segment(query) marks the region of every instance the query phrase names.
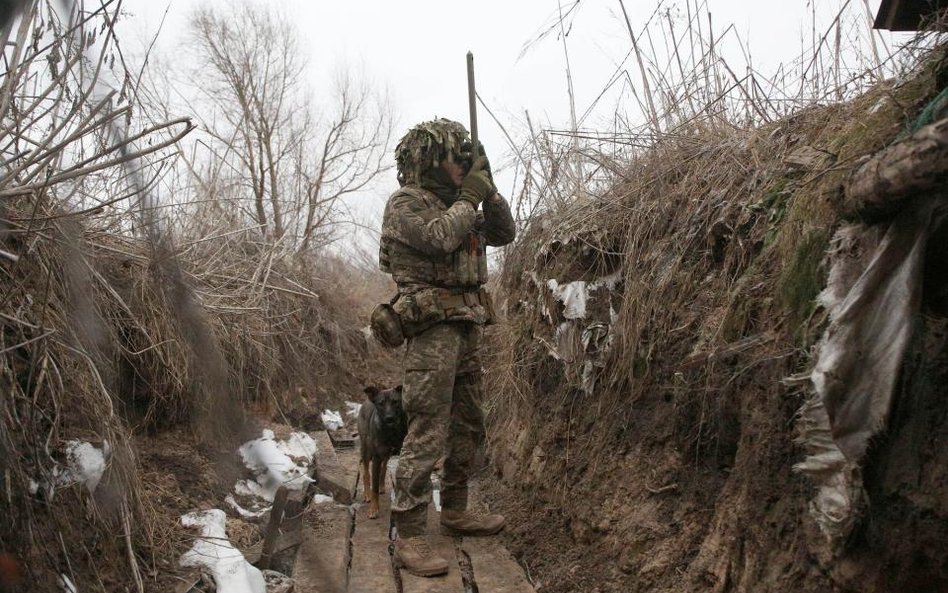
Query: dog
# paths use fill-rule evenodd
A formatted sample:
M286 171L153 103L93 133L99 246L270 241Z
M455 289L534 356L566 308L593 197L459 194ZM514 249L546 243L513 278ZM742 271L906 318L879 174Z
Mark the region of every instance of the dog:
M374 386L366 387L367 401L361 406L358 416L358 426L363 479L364 501L369 503L369 519L375 519L379 515L379 494L384 492L384 485L387 463L390 457L399 454L408 429L407 417L402 407L402 385L394 388L381 390Z

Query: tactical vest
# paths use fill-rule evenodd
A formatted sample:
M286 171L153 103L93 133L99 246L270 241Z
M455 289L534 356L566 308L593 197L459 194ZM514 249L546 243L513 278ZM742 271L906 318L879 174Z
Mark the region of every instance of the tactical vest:
M449 254L433 255L421 252L394 237L383 234L380 244L379 264L382 271L390 274L398 285L425 285L448 288L479 287L487 282L486 240L483 234L472 229L456 250ZM433 193L417 187L405 186L393 195L407 194L422 201L427 207L419 214L426 223L444 214L449 207Z

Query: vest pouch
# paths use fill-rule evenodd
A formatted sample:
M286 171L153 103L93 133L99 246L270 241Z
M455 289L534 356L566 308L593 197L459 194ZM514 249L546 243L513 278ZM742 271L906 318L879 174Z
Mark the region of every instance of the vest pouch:
M492 296L486 288L481 287L478 292L478 298L480 305L484 308L486 316L485 325L493 325L498 321Z
M402 345L405 338L400 319L398 315L391 304L387 303L382 303L375 306L370 317L370 329L374 337L381 343L386 346L394 348Z
M395 311L401 319L401 326L405 337L412 337L421 333L436 324L446 319L445 312L437 297L435 290L427 289L408 295L404 295L395 302L393 306Z

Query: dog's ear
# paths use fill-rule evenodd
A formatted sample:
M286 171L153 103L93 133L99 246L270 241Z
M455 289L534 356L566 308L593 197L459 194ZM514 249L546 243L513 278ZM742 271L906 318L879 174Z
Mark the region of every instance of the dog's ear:
M364 391L371 402L375 403L377 397L379 392L378 388L373 385L365 388Z

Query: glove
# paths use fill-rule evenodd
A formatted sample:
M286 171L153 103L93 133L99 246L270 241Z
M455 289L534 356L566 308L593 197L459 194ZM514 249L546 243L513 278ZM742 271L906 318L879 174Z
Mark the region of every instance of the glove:
M473 163L469 171L462 180L459 199L470 203L476 211L482 201L495 193L496 189L490 177L489 173L485 168L488 162L486 157L478 157Z

